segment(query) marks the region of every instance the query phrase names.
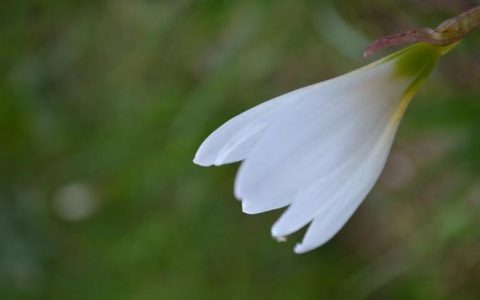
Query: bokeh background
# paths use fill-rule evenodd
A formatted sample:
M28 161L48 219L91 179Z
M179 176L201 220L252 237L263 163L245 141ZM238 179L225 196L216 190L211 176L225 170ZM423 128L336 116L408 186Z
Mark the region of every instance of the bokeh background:
M427 0L291 1L284 0L200 1L189 0L155 1L112 0L108 1L29 1L5 0L0 7L0 299L480 299L480 85L480 33L472 34L444 59L413 102L401 126L387 168L371 195L341 232L325 246L304 255L295 255L291 248L303 236L300 232L281 245L270 238L270 227L281 211L252 216L244 215L231 190L237 165L215 168L202 168L191 164L195 151L203 139L224 121L258 103L291 90L342 74L365 64L362 53L367 43L380 36L418 26L432 26L480 2Z

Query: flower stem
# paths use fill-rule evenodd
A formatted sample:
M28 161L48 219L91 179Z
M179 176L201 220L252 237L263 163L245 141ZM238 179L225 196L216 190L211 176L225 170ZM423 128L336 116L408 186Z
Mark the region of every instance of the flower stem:
M426 28L415 29L387 36L376 40L367 47L364 53L364 57L368 57L381 49L411 42L424 42L440 46L450 45L459 41L468 34L473 31L480 28L480 5L477 6L459 15L451 18L441 23L436 29Z

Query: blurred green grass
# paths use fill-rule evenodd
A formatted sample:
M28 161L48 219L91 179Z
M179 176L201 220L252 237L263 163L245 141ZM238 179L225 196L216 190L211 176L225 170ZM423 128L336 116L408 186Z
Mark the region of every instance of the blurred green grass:
M472 1L297 1L41 1L3 1L0 17L0 299L478 299L480 295L480 237L479 233L480 193L480 108L478 84L480 78L479 35L472 35L445 59L414 101L403 122L387 170L372 194L341 233L325 246L304 256L293 255L292 247L302 234L295 235L284 245L271 240L269 230L280 211L251 217L241 213L239 203L233 199L232 184L237 166L204 169L191 164L196 149L205 136L229 118L258 103L288 91L344 73L365 64L361 54L367 42L381 35L416 26L432 26L476 3Z

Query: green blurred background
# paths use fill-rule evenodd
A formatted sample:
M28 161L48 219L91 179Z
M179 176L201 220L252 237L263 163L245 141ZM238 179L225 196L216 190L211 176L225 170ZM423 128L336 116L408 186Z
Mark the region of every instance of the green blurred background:
M290 90L342 74L365 64L362 53L368 42L380 36L418 26L434 26L479 2L473 1L406 0L314 1L199 1L189 0L167 1L70 1L52 0L38 1L4 0L0 8L0 299L480 299L480 60L480 33L473 34L443 60L407 111L387 167L375 189L343 230L327 245L304 255L295 255L291 249L302 233L292 236L287 243L279 244L270 238L270 227L281 211L252 216L241 214L240 203L233 198L232 186L237 165L215 168L201 168L191 163L197 147L210 132L231 117L256 104Z

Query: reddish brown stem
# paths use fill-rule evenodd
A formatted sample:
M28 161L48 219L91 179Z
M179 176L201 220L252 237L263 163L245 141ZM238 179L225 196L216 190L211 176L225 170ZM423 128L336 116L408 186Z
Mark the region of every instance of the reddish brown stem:
M369 45L364 52L364 57L368 57L381 49L412 42L424 42L441 46L448 45L456 42L472 31L480 28L480 5L479 5L455 17L449 19L441 23L436 29L426 28L415 29L380 38Z

